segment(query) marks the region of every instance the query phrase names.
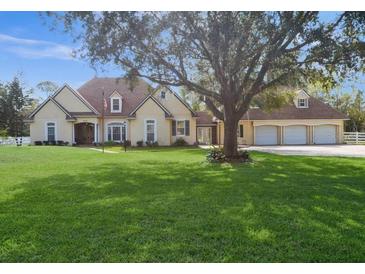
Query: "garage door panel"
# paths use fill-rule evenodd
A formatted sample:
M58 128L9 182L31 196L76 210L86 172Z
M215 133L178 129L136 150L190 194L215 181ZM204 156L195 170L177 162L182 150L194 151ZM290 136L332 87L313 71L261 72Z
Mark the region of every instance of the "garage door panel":
M336 142L336 126L332 125L323 125L319 126L315 126L314 129L314 144L335 144Z
M255 129L255 144L258 145L276 145L278 144L277 127L275 126L257 126Z
M298 125L294 126L286 126L284 129L284 141L283 139L284 144L292 144L294 145L307 144L307 131L306 126Z

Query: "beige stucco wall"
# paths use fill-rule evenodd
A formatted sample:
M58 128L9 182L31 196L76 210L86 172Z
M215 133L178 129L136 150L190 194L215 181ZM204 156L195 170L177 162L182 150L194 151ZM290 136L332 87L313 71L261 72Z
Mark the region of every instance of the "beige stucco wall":
M70 112L91 112L91 111L79 98L75 96L69 88L65 86L56 96L55 98L57 102L58 102L65 108Z
M157 128L156 127L157 140L160 145L171 145L171 120L166 119L164 111L151 99L149 99L137 110L136 115L136 119L130 120L129 126L130 132L130 139L133 146L135 146L137 141L141 140L145 141L144 131L145 127L145 120L153 119L156 120L156 124Z
M244 124L244 138L238 138L238 144L242 144L253 145L255 137L254 136L254 126L271 125L278 126L278 141L283 140L282 131L280 128L281 127L293 125L307 125L307 138L308 144L313 144L313 127L317 125L336 125L337 129L336 135L337 143L343 143L344 121L335 119L309 119L307 120L267 120L245 121L240 120L239 124ZM217 136L219 136L218 141L220 144L224 144L224 123L220 122L217 128Z
M196 141L196 118L191 116L192 115L191 111L178 100L174 94L167 90L163 90L167 93L165 95L165 99L160 99L160 93L162 90L155 94L155 98L156 98L170 111L173 116L174 121L175 120L189 120L190 122L190 132L189 136L172 136L171 135L171 140L172 144L178 138L183 138L188 144L193 145ZM171 128L169 132L171 134Z
M56 122L56 140L68 141L71 145L72 141L72 122L67 122L65 113L61 110L51 101L47 102L41 110L35 115L34 120L30 125L30 134L32 142L37 141L43 141L47 139L46 132L46 122Z

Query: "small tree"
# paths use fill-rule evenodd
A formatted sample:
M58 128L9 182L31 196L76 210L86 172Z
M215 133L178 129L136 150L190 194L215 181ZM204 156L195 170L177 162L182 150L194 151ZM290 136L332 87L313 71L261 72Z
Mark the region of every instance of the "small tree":
M224 121L224 153L230 157L238 154L236 133L239 121L249 108L253 99L261 93L273 94L283 87L319 81L323 87L330 88L353 72L363 70L364 58L364 44L361 40L364 30L365 14L360 12L343 12L328 22L321 22L319 12L113 12L100 13L88 12L71 12L52 14L64 23L65 30L76 33L76 38L81 39L83 46L81 50L82 56L95 65L113 62L131 79L142 77L159 84L171 86L181 86L202 96L206 105L217 118Z
M39 83L38 83L36 87L40 90L45 93L47 97L51 96L54 92L56 92L58 88L59 88L57 84L51 81L43 81Z

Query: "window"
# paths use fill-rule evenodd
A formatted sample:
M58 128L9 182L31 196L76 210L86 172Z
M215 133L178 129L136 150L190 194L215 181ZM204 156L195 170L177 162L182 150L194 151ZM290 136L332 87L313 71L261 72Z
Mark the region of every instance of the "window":
M184 136L185 134L185 121L183 120L179 120L181 121L176 121L176 130L177 136Z
M156 140L156 125L155 120L146 120L145 125L145 140L149 142L155 142Z
M122 104L121 99L120 97L112 97L111 100L111 111L112 113L116 113L121 112L122 109L121 102Z
M48 122L47 125L47 132L46 130L47 136L47 141L55 141L56 139L56 132L55 123L53 122Z
M301 108L307 108L308 106L308 99L303 98L299 98L298 101L298 107Z
M238 132L238 136L239 138L243 138L244 136L244 126L245 125L241 124L239 126Z
M160 96L161 99L165 99L166 95L165 91L161 91Z
M126 140L126 124L124 123L109 123L107 127L107 131L108 137L107 135L107 140L110 141L120 142Z

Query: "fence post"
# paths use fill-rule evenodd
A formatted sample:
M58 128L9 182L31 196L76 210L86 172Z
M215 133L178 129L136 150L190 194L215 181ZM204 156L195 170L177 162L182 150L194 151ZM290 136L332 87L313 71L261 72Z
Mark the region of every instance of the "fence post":
M359 132L356 132L356 144L358 144Z

